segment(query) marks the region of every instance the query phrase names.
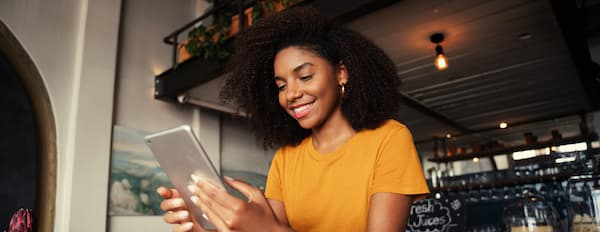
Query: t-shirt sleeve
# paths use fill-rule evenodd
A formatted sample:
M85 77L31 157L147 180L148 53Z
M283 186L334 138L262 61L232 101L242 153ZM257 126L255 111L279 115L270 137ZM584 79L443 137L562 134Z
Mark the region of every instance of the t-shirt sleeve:
M377 155L375 166L372 193L383 192L387 192L398 193L406 195L414 195L419 199L425 197L429 191L422 168L421 163L414 144L412 136L408 128L400 126L391 131L383 140Z
M282 152L282 148L280 148L275 154L271 163L268 174L267 178L265 194L265 198L276 200L283 201L282 182L283 161Z

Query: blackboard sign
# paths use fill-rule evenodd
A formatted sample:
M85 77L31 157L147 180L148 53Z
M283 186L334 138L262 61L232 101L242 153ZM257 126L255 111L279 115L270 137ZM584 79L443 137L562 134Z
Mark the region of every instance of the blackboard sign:
M426 199L414 202L411 208L409 221L407 231L416 232L460 232L465 231L465 205L457 198L445 198L443 199Z

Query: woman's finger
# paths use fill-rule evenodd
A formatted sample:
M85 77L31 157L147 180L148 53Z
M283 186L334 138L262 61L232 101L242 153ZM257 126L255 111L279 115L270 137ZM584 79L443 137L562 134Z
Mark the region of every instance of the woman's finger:
M180 209L185 209L187 208L183 199L181 198L170 198L172 199L167 199L162 201L160 204L160 208L164 211L172 211Z
M236 180L230 177L225 176L224 178L227 184L231 185L230 186L238 191L247 197L249 202L254 202L262 204L267 203L267 202L262 192L257 188L242 181Z
M191 221L192 220L190 214L190 212L186 210L178 210L180 211L171 212L167 212L163 217L163 218L166 223L173 224L177 224L183 222Z
M160 186L162 187L157 188L157 193L162 197L165 199L173 198L177 198L180 197L180 196L177 190L173 188L169 189L169 188L164 187Z
M173 232L183 232L192 231L193 226L194 226L193 222L189 221L191 222L186 222L178 225L174 227Z
M199 181L195 187L203 194L199 195L197 194L201 199L203 201L215 206L213 208L218 212L227 213L225 214L219 214L222 216L229 219L233 212L239 205L245 202L236 197L228 193L225 189L215 186L208 182Z
M193 201L195 205L199 207L202 212L208 219L217 229L217 231L222 232L227 232L231 231L220 216L211 208L210 203L209 204L205 204L205 202L200 199L201 198L196 195L191 197L192 203ZM202 193L201 193L197 195L202 195Z

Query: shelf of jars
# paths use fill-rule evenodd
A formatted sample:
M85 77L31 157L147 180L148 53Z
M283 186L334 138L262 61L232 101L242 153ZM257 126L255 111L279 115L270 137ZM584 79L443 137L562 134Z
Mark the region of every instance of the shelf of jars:
M518 185L498 186L491 188L475 188L458 191L435 192L429 201L438 204L449 202L449 206L461 206L461 217L449 216L454 224L460 225L460 229L455 231L557 231L565 232L600 231L600 176L598 170L587 169L576 173L565 173L548 176L541 181L535 177L524 177L533 181L522 182ZM439 215L439 210L435 211L432 215Z
M430 180L432 184L432 192L446 192L467 191L475 189L482 189L533 184L539 183L558 182L567 180L571 177L591 172L598 172L600 163L600 148L591 148L584 151L580 151L563 153L553 153L549 155L543 155L517 161L513 161L513 167L509 169L476 173L456 176L434 177L437 180Z
M465 191L477 189L482 189L502 187L509 187L513 186L533 184L538 183L545 183L550 182L563 181L568 179L575 174L571 172L567 173L563 173L553 174L538 176L532 176L514 177L509 179L497 180L493 182L485 183L480 183L460 185L454 185L442 187L433 188L431 192L446 192Z
M600 231L600 148L588 148L587 150L558 153L554 153L521 160L508 169L475 173L458 176L438 178L433 186L431 195L426 200L418 202L411 215L411 223L447 221L443 226L454 225L452 229L442 231L492 232L517 231Z
M587 142L597 140L598 138L597 134L593 133L589 133L570 137L552 139L547 141L537 142L529 144L525 144L507 147L499 147L485 151L462 154L446 156L436 157L428 159L429 161L437 163L442 163L456 161L466 160L470 160L474 158L479 158L492 157L496 155L509 154L514 152L535 149L557 146L581 142Z

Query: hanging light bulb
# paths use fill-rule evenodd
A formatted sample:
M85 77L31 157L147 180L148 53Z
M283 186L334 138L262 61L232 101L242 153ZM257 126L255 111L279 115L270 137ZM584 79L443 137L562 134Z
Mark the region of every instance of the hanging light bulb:
M442 70L446 69L448 66L447 59L443 52L441 45L437 45L435 49L436 51L436 55L435 62L434 64L437 69L441 71Z
M436 44L435 48L436 54L436 56L434 61L434 65L439 71L444 70L448 67L448 63L447 58L444 53L442 46L438 43L441 43L444 39L444 35L441 33L435 33L430 36L430 38L431 42Z

